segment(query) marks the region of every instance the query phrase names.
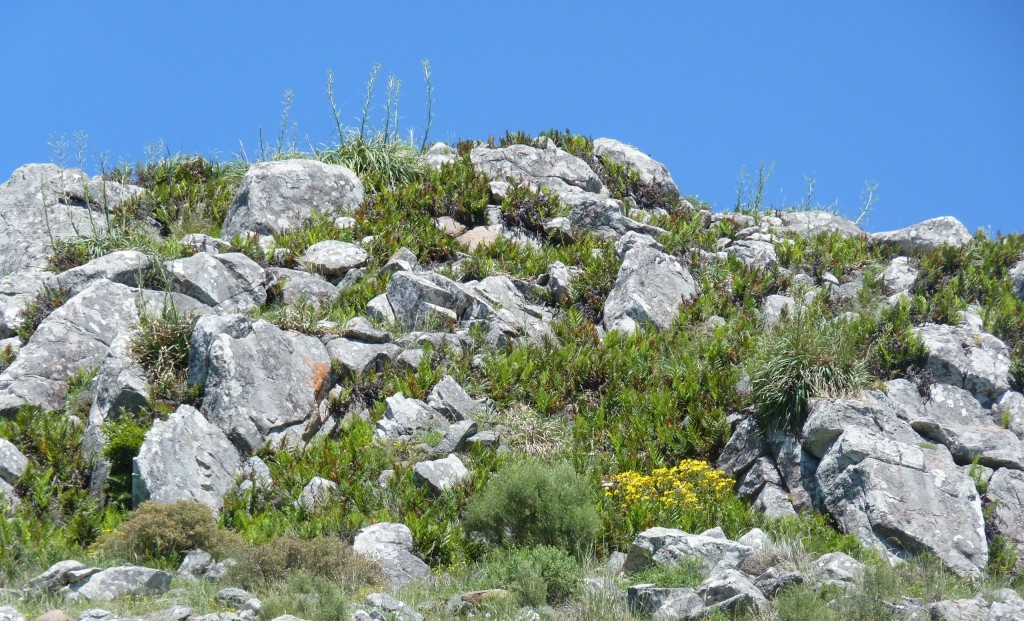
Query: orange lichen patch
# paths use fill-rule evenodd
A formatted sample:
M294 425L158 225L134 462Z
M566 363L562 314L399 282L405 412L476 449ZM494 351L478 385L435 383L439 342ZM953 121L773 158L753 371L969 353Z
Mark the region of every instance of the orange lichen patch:
M311 374L311 387L314 393L320 395L324 389L330 374L330 365L320 361L312 361L306 360L306 364L310 370Z

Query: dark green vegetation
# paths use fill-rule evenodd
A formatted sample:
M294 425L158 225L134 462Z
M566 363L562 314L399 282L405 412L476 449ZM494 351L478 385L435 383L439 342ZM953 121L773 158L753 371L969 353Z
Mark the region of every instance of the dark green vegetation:
M593 155L593 143L583 136L553 130L543 136L590 163L613 194L643 207L665 207L669 215L655 217L665 250L688 264L703 293L666 330L600 337L597 325L620 266L610 243L585 235L574 241L544 238L541 223L566 211L553 196L514 186L500 206L506 220L539 235L539 248L504 240L469 251L434 225L434 218L447 215L469 226L484 223L491 198L487 179L473 169L464 143L455 162L427 170L388 130L369 136L362 132L312 156L349 165L360 173L368 192L351 229L319 217L273 240L280 253L267 253L251 241L236 239L233 245L262 264L292 267L307 247L326 238L354 242L373 235L365 278L325 307L286 307L274 299L254 313L284 327L317 335L321 319L344 324L388 285L382 266L398 248L408 247L422 263L463 281L500 273L535 281L557 260L580 270L560 307L550 342L480 352L430 351L418 369L390 369L341 382L341 394L329 404L337 414L358 403L380 418L385 398L397 392L422 400L445 374L452 374L473 396L491 398L490 421L507 427L510 453L479 447L464 459L473 476L466 484L434 497L413 484L412 463L427 456L422 446L375 443L372 423L357 419L305 448L264 451L275 485L229 496L218 519L194 505L129 509L131 463L152 421L200 397L186 385L191 318L169 311L144 317L131 352L146 370L153 388L152 409L106 422L103 455L90 455L82 433L88 409L89 377L75 378L62 413L26 408L11 420L0 420L0 435L13 441L34 463L16 487L24 500L0 526L0 585L14 585L58 559L91 557L93 563L143 562L173 568L187 550L197 546L242 561L226 579L264 595L266 619L285 612L314 620L339 619L359 590L379 585L380 577L351 553L346 542L362 527L387 520L405 523L412 530L415 552L445 576L434 593L407 593L409 599L441 598L472 588L511 587L513 603L494 603L496 615L524 603L563 605L579 618L618 618L621 608L599 617L582 596L582 573L629 544L639 530L655 525L698 530L720 526L733 538L756 526L806 556L843 550L869 563L868 591L836 609L825 606L838 593L795 588L779 597L780 619L884 619L884 603L902 596L973 594L973 588L944 574L929 558L891 569L819 516L769 520L733 495L698 509L653 515L607 501L601 484L614 474L675 466L684 458L714 462L730 436L729 413L752 410L771 426L800 428L810 396L846 395L898 376L918 380L924 352L910 328L921 321L953 322L969 305L979 305L986 328L1011 346L1017 388L1024 386L1024 305L1011 293L1005 272L1024 251L1024 236L979 237L964 249L942 249L917 257L921 272L911 298L891 308L882 305L879 277L893 250L829 233L776 245L780 266L753 270L737 260L706 261L698 251L716 252L716 240L736 232L729 219L708 226L697 199L670 205L634 173ZM111 229L100 237L57 244L51 267L60 271L115 250L134 247L167 259L188 255L179 238L190 232L217 235L246 164L175 155L117 169L109 176L144 186L150 193L113 214ZM866 286L855 300L821 295L769 330L758 313L768 295L789 291L801 273L819 282L827 271L842 280L862 272ZM339 484L331 503L312 514L294 503L313 475ZM66 292L46 290L30 308L21 340L27 340L43 317L66 300ZM696 578L686 569L643 575L644 579L670 586L691 585ZM994 555L991 584L1011 584L1013 563L1007 553ZM507 133L500 143L535 144L531 136ZM110 464L109 477L99 478L92 467L99 456ZM159 288L162 276L156 271L146 279ZM395 472L383 485L377 480L384 469ZM457 270L447 265L466 253ZM0 350L0 369L11 358Z

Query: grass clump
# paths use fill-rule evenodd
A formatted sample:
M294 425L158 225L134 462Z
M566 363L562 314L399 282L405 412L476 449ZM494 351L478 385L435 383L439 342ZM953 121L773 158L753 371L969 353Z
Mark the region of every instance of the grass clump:
M568 601L579 592L582 584L583 571L576 558L559 548L543 545L535 547L519 548L496 552L486 563L486 577L496 587L509 589L515 594L521 605L530 606L557 605Z
M27 343L39 326L53 311L62 306L72 297L70 290L57 286L44 286L37 294L33 300L28 303L22 312L22 319L17 329L17 334L23 344Z
M6 370L13 362L16 356L16 354L11 346L2 346L0 349L0 373Z
M549 545L583 556L594 544L600 524L591 487L568 463L546 464L538 460L528 459L500 471L488 481L478 496L471 500L466 512L466 528L497 544L520 545Z
M780 323L776 328L763 334L753 354L751 369L752 402L756 405L761 422L768 429L787 429L799 432L807 416L808 401L813 397L839 398L852 395L872 382L865 362L854 347L848 332L836 321L818 321L808 309L798 307L791 319Z
M157 313L143 313L131 343L131 355L147 372L151 390L151 401L162 405L170 412L181 403L196 404L199 396L195 389L189 387L187 381L189 346L193 328L192 316L178 312L172 304L167 304Z
M113 557L133 562L147 561L175 565L189 550L202 549L217 557L231 552L239 547L241 541L236 534L218 527L214 513L209 507L196 501L179 500L172 502L147 501L141 504L126 521L112 531L101 536L95 544L98 550Z

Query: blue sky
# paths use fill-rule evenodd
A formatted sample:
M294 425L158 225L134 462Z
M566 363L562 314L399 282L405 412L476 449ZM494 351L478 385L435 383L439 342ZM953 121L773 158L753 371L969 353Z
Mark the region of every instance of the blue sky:
M430 59L435 77L433 139L484 138L507 130L561 128L630 142L668 165L683 193L698 195L719 209L732 209L741 166L755 171L760 161L776 162L765 201L777 206L802 202L809 177L816 180L814 200L852 216L859 213L865 181L877 181L877 201L864 224L868 230L887 230L939 215L956 215L972 230L983 227L1006 232L1024 230L1024 7L1021 1L844 2L440 2L378 3L306 2L94 2L8 3L0 20L0 106L0 178L24 163L54 159L47 141L53 133L87 132L91 167L102 152L109 162L144 158L146 145L162 140L170 150L233 158L243 144L252 157L261 126L268 141L276 140L285 89L295 93L291 117L301 142L330 143L334 126L325 97L326 71L332 69L343 120L357 124L366 76L374 62L383 65L377 103L383 104L383 83L390 72L401 78L401 128L422 135L425 108L420 59Z

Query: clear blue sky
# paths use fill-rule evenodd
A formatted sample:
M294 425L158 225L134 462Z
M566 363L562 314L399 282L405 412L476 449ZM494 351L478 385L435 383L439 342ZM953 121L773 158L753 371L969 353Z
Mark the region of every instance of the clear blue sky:
M0 141L0 178L24 163L53 159L47 141L53 132L87 132L91 158L104 151L112 162L142 158L145 146L161 139L171 150L234 157L242 140L252 155L260 125L267 137L277 137L283 91L291 88L300 141L330 142L334 128L325 97L325 70L334 69L336 93L345 121L357 123L364 80L374 61L403 80L400 107L402 128L423 131L424 104L419 60L429 58L435 74L434 139L483 138L512 128L533 132L554 127L631 142L668 165L683 193L698 195L721 209L732 208L740 167L755 169L761 160L776 162L767 200L776 205L799 202L806 191L805 176L816 179L816 200L850 215L858 212L865 180L878 182L877 202L865 225L868 230L894 229L935 215L956 215L970 228L988 227L1005 232L1024 229L1024 1L693 2L413 2L405 3L177 1L169 2L10 2L0 17Z

